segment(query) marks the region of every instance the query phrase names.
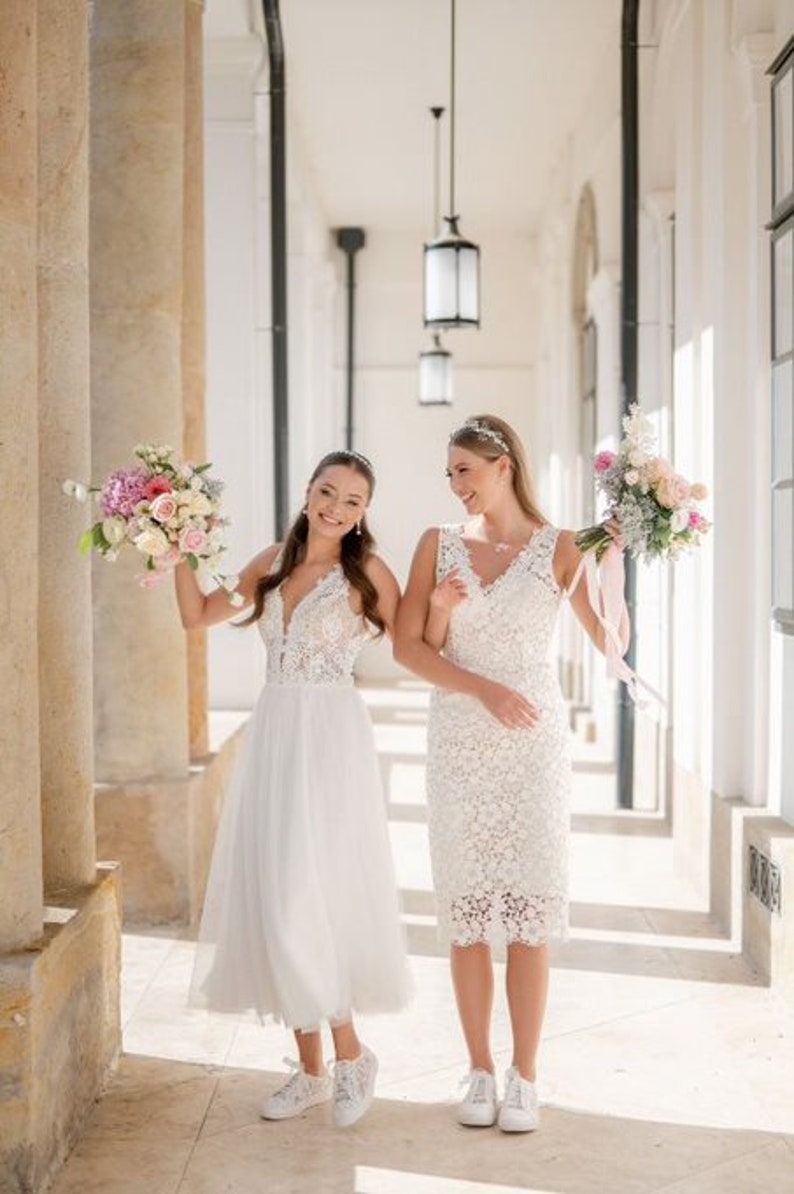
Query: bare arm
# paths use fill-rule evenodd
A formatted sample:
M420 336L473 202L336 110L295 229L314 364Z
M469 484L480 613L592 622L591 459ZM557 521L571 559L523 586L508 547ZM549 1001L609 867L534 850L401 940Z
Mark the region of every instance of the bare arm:
M538 719L538 710L521 695L502 685L460 667L445 659L425 639L430 595L435 586L435 561L439 531L432 529L424 533L416 549L407 587L398 611L394 640L394 654L396 660L435 686L479 699L494 716L511 728L530 728Z
M590 603L583 574L574 592L570 594L570 604L577 618L598 650L605 654L606 648L606 635ZM554 560L555 577L562 588L567 591L574 578L583 554L576 545L574 532L563 531L559 534ZM627 608L624 600L618 631L622 655L627 649L630 641L631 627ZM618 546L622 548L618 527L612 532Z
M367 575L374 585L378 594L378 611L383 619L386 627L386 633L390 639L394 638L395 621L400 600L400 591L398 583L390 569L381 558L373 554L367 561L365 570Z
M279 545L273 545L257 555L248 563L240 574L237 590L245 600L243 606L233 606L229 600L230 594L220 587L206 596L201 590L194 572L187 563L180 563L174 570L176 596L183 627L187 629L205 628L226 621L239 614L253 603L258 582L270 571L279 549Z

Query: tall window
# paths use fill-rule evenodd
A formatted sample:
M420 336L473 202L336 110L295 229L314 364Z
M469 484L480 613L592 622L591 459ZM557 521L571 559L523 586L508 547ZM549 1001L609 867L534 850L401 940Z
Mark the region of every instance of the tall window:
M772 198L773 206L771 228L772 310L772 568L773 619L782 631L794 635L794 37L772 66Z
M583 327L580 339L580 349L581 355L580 374L582 389L581 399L580 444L580 452L584 464L583 525L589 525L595 521L595 488L592 469L592 460L596 445L597 424L596 419L597 381L597 329L594 320L590 317Z

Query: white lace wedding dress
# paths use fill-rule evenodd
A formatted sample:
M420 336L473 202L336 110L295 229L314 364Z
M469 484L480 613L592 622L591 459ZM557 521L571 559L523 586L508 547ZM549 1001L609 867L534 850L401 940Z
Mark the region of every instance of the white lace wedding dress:
M442 690L433 692L430 715L427 776L431 854L441 934L447 941L456 945L519 943L536 945L567 934L567 855L570 771L568 723L550 647L562 593L553 575L552 564L558 531L547 524L536 531L528 544L491 585L483 585L473 568L461 525L440 527L437 569L438 580L457 567L468 588L469 599L452 611L444 655L454 663L520 691L543 711L539 725L529 730L507 729L475 698Z
M267 681L247 728L245 744L226 801L214 851L191 989L190 1004L227 1012L250 1010L297 1028L315 1028L322 1020L341 1021L352 1011L396 1010L406 1002L408 987L405 952L378 764L368 712L353 685L353 664L371 632L350 606L350 586L338 564L298 604L286 629L280 591L270 591L258 626L267 650Z

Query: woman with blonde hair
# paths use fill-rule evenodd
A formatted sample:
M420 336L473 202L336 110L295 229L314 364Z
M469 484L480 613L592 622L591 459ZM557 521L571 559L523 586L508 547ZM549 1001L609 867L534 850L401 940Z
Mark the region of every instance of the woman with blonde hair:
M537 1127L536 1060L546 1003L549 970L548 941L567 934L567 855L570 773L568 718L550 649L560 602L577 576L581 557L572 531L559 531L542 516L534 495L520 438L506 422L490 414L468 419L449 439L447 476L467 515L463 523L431 528L420 539L396 624L395 657L434 686L429 723L427 779L431 854L441 933L451 947L451 967L459 1014L470 1057L469 1089L458 1110L458 1122L468 1126L498 1125L505 1132L529 1131ZM513 1038L513 1053L500 1109L489 1037L494 987L491 946L507 946L506 986ZM606 650L604 632L581 584L570 595L572 609L599 650ZM628 644L629 623L624 604L619 631L624 651ZM610 532L621 551L620 527L610 522Z

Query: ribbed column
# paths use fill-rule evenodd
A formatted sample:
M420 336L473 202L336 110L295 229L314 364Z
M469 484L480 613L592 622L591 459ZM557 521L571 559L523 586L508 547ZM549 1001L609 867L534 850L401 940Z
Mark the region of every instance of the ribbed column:
M65 477L87 479L90 475L90 416L88 288L88 0L38 0L38 168L39 172L38 225L40 544L39 619L39 660L44 881L46 890L89 884L95 877L95 843L93 803L92 643L90 566L77 555L76 544L87 523L88 511L64 497L60 486Z
M205 379L205 296L203 108L203 4L198 0L185 0L185 124L183 254L182 369L185 458L198 463L206 459ZM208 754L208 692L206 632L199 630L188 633L189 738L191 759Z
M95 0L92 27L90 282L93 475L97 478L129 461L133 446L140 441L166 442L179 449L183 442L181 339L182 334L185 0ZM134 583L139 563L123 556L114 566L100 560L94 565L94 685L97 778L110 782L186 776L188 765L187 651L170 584L144 591Z
M40 934L42 923L41 823L38 754L39 735L36 608L38 597L37 339L36 267L37 181L36 118L36 8L26 0L4 0L0 6L0 230L0 541L5 546L0 555L0 848L0 953L26 946Z

